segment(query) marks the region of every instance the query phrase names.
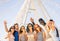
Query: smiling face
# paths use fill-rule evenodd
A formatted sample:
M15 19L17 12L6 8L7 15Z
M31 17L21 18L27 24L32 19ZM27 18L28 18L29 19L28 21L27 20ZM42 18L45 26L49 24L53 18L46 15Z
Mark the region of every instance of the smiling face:
M52 22L50 21L49 20L47 24L50 28L52 26Z
M18 30L19 28L18 24L16 24L18 23L14 24L15 30Z
M14 33L14 26L11 26L9 32Z
M15 25L15 29L18 29L18 25Z
M32 25L29 24L28 26L29 30L32 30Z
M24 26L21 26L20 30L20 34L27 32L26 31Z
M33 26L30 22L27 26L27 32L33 32L34 31Z
M12 27L11 32L14 33L14 29Z
M22 31L25 31L25 27L23 25L21 28Z
M52 22L52 26L51 24L52 27L52 30L55 30L55 25L54 21L50 21Z
M38 29L38 24L36 24L34 25L34 29L35 31L37 27Z
M40 31L40 28L38 27L35 29L38 31Z

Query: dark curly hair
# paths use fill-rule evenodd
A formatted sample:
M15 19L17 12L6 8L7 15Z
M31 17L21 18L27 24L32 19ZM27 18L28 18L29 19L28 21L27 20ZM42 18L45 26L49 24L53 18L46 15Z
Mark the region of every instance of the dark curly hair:
M42 21L44 24L43 24L45 27L46 23L42 18L38 18L40 19L38 20L40 23L40 25Z

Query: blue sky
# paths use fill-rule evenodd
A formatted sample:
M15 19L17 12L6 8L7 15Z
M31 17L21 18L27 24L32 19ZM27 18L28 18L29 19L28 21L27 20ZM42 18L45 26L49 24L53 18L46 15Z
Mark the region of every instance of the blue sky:
M59 16L60 18L59 14L60 16L60 0L48 0L43 2L46 4L45 6L48 12L52 19L53 17L54 20L57 24L58 25L60 24L59 20L60 22ZM47 1L48 1L48 2L47 3Z
M8 26L9 29L10 25L13 25L16 18L16 16L22 5L24 1L25 0L0 0L0 38L3 39L2 37L5 35L6 35L6 34L3 23L4 20L7 20ZM59 27L60 25L60 0L41 0L47 11L51 17L53 20L54 18L54 20ZM26 19L29 21L28 19L30 18ZM31 17L31 16L30 15L30 17Z
M25 0L8 0L10 1L6 0L4 3L4 0L3 1L1 0L0 1L2 1L0 4L0 38L2 38L5 34L6 36L4 27L3 22L5 20L7 20L8 26L9 29L10 25L13 25L15 18L20 8L24 1Z

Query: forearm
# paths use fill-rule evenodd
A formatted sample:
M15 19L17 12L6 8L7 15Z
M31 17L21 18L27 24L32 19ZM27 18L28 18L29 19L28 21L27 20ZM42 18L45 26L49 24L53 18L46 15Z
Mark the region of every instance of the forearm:
M8 29L6 24L5 27L5 31L8 32Z
M46 38L44 38L43 41L46 41Z
M36 23L32 22L33 25L36 25L34 24Z
M43 41L46 41L46 35L44 31L43 36Z

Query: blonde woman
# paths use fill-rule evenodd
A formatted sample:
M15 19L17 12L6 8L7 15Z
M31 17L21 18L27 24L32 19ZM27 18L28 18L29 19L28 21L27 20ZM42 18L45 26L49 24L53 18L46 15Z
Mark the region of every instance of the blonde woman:
M50 33L51 33L51 22L49 20L46 24L46 29L47 33L46 37L46 41L53 41L52 37Z

